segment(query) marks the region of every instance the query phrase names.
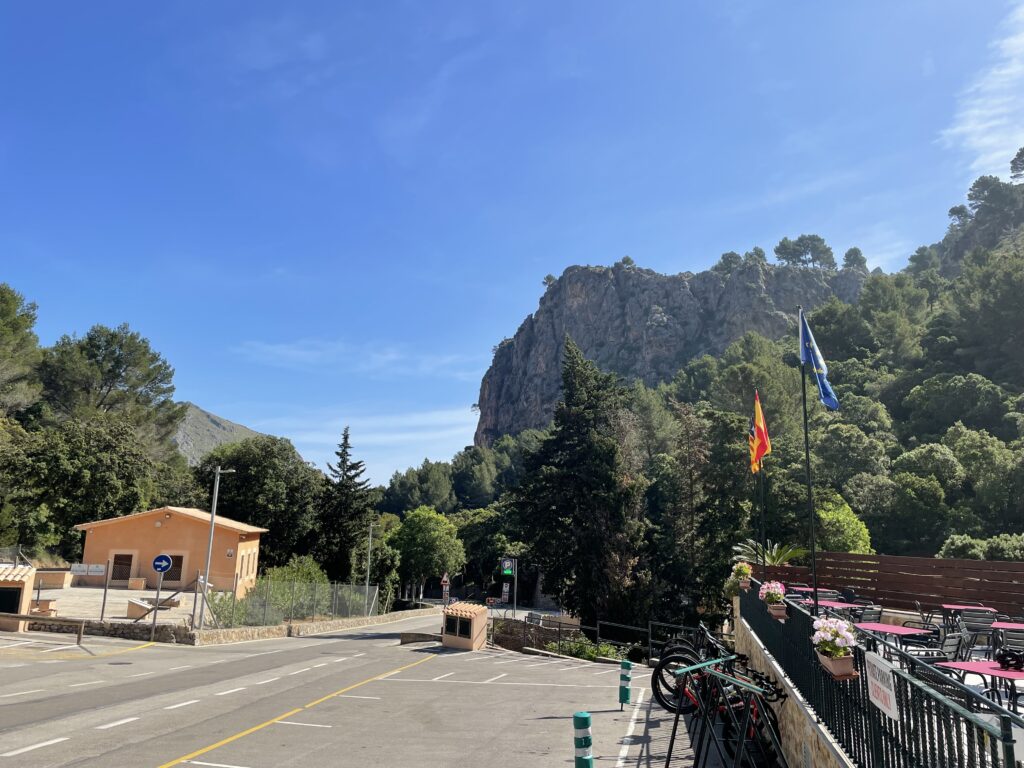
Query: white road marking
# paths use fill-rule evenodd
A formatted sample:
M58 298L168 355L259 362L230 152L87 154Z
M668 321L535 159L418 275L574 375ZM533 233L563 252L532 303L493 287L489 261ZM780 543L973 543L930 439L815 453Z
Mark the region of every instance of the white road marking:
M584 664L582 665L572 666L568 667L564 667L557 671L564 671L576 669L580 669L585 668L590 666L590 664Z
M116 727L132 722L139 720L139 717L130 717L100 726L98 726L94 729L99 730L104 730Z
M342 658L337 658L332 660L331 663L335 663L342 662L348 660L348 657L340 657Z
M615 668L607 670L606 670L599 672L593 674L597 675L602 675L620 671L619 669Z
M241 691L246 690L246 687L240 687L236 688L217 693L214 695L218 696L229 695L227 694L235 693Z
M262 652L257 653L249 654L245 657L249 658L277 653L282 651L284 649L277 649L279 650L274 650Z
M65 660L44 660L46 661L42 661L39 663L48 664L54 664L65 663Z
M619 754L615 768L625 768L629 750L633 744L631 738L635 728L639 711L643 698L645 689L640 687L637 698Z
M209 665L217 664L226 662L229 659L220 659L208 662Z
M313 665L313 668L317 668L322 667L327 665L327 662L322 663Z
M18 647L21 646L34 644L35 641L21 641L8 645L0 646L2 649Z
M374 647L390 647L399 645L401 643L398 641L389 641L382 643L374 644Z
M312 668L302 668L304 669L297 670L293 672L289 673L288 672L289 676L294 675L305 672L306 671L308 671Z
M369 696L347 695L340 695L335 698L348 698L357 699L376 700L380 700L382 697Z
M207 766L211 768L245 768L247 767L234 765L213 763L196 761L185 761L189 764L201 766Z
M155 671L148 671L150 672L135 673L137 674L128 675L128 677L137 677L146 676L150 675L155 674Z
M0 695L0 698L5 698L23 695L26 695L39 692L44 692L46 689L34 689L31 690Z
M482 655L478 655L471 658L464 660L468 662L486 659L490 658L494 658L496 657L489 654Z
M255 684L259 685L266 684L280 679L280 677L275 677L262 681L260 681Z
M280 725L286 725L303 726L310 727L329 728L333 727L332 725L312 724L308 723L304 723L293 721L275 721Z
M615 688L618 686L612 685L595 685L573 684L545 683L523 682L498 682L494 685L541 687L597 688ZM431 679L392 678L387 675L375 678L377 680L385 680L391 682L406 682L419 683L436 682ZM440 680L441 684L456 684L483 685L486 681L444 680Z
M198 702L201 700L191 700L164 707L165 710L171 710L190 705Z
M79 647L75 644L65 645L59 646L45 650L41 651L41 653L47 653Z
M33 745L0 754L0 757L13 757L40 748L56 744L68 740L69 737L60 737Z
M167 671L175 671L190 668L193 666L191 665L183 665L177 667L171 668Z
M504 673L497 676L487 680L483 682L485 683L489 683L494 682L508 675L506 674L508 673Z
M355 654L351 657L354 658L360 657L366 655L365 652L362 652Z
M4 669L17 668L27 666L26 664L6 664L0 665L0 668Z
M74 684L72 684L67 687L79 687L98 684L101 684L105 681L99 680L95 681L91 681Z
M451 672L444 674L434 678L431 680L436 681L441 680L454 674L454 672Z
M550 661L533 664L526 665L526 668L536 667L541 666L554 664L561 663L560 660L553 660L555 661Z

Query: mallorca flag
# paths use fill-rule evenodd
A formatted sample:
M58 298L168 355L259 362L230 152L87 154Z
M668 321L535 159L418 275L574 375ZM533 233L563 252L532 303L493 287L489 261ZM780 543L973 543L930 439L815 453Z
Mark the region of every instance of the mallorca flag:
M751 470L754 474L760 470L761 462L764 456L771 453L771 445L757 390L755 390L754 414L750 422L748 440L750 451Z

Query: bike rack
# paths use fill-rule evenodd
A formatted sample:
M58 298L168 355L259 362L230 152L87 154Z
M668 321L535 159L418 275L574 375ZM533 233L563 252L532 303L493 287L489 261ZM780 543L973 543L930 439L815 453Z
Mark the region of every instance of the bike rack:
M664 768L669 768L683 705L684 692L692 682L694 690L700 693L692 720L697 721L694 760L695 768L706 766L711 757L712 743L722 764L727 766L730 761L724 750L724 738L716 728L716 723L728 724L737 736L737 748L731 764L736 768L741 768L746 757L753 763L755 754L765 760L770 757L761 742L749 740L746 735L752 724L752 713L755 706L764 711L767 707L766 699L773 697L775 693L750 682L741 680L718 669L718 665L726 664L736 659L735 655L706 661L677 670L672 674L682 682L678 687L678 699ZM765 720L767 735L775 751L778 765L782 768L788 768L778 735L769 721ZM741 690L744 715L741 723L729 698ZM706 670L706 674L698 677L693 673ZM719 706L719 702L725 702L725 706Z

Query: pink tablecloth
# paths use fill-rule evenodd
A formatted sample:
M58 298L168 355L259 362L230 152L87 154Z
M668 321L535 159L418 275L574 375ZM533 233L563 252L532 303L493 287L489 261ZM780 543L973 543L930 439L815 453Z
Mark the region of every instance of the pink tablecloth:
M1024 623L1014 622L1007 622L997 621L992 624L992 629L1020 630L1024 630Z
M835 609L847 609L864 607L855 604L838 601L828 600L818 600L818 605ZM807 599L800 601L806 604L813 604L813 599Z
M955 610L976 610L981 611L996 612L995 609L983 606L952 604L941 604L943 609L952 611Z
M858 629L875 632L881 634L888 634L905 636L923 634L928 634L932 631L928 629L892 625L875 622L865 622L854 624Z
M1010 680L1024 680L1024 671L1019 671L1014 669L1004 670L1000 668L997 662L991 661L970 661L968 662L939 662L937 666L953 669L975 674L992 676Z

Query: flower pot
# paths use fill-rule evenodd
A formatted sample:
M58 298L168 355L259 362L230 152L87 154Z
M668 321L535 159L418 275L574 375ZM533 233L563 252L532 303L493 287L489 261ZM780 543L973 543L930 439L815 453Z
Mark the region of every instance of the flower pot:
M831 675L835 680L843 680L855 678L859 675L854 668L854 659L852 654L843 657L835 658L826 656L816 651L816 654L821 664Z
M767 606L769 613L775 618L781 621L785 621L787 617L787 609L785 603L768 603Z
M748 578L739 580L739 587L745 591L749 591L750 585L751 580Z

